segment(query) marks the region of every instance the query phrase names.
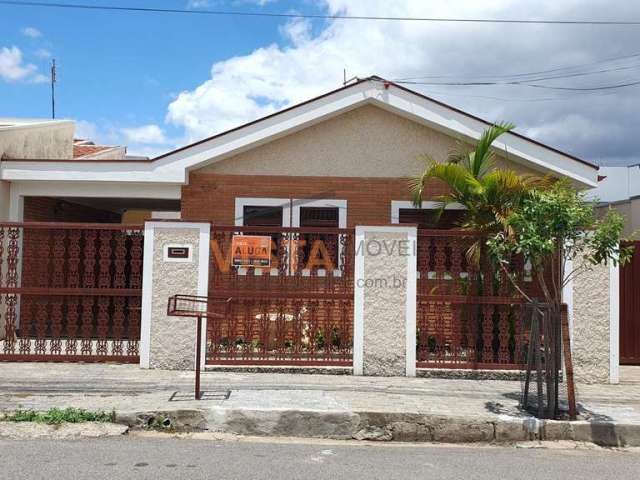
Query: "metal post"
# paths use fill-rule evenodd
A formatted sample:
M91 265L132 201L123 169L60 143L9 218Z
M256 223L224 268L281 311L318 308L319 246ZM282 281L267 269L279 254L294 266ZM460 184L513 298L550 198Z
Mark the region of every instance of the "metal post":
M195 399L199 401L201 397L200 384L200 375L201 353L201 339L202 321L202 317L198 315L197 320L197 332L196 347L195 384Z

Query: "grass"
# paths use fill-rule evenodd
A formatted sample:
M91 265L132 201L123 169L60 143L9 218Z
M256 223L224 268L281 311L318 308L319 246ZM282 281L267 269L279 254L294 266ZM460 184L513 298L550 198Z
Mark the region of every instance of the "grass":
M92 422L113 423L115 420L115 411L108 413L103 411L97 412L93 412L81 409L70 407L63 409L54 407L44 412L39 412L32 410L18 410L4 417L3 421L22 422L31 422L58 425L64 423L75 423Z

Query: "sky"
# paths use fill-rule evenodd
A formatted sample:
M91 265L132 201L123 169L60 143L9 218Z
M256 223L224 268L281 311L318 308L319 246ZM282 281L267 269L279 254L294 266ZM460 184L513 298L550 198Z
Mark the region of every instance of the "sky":
M640 162L640 137L639 133L640 85L598 90L572 90L606 87L640 81L640 26L525 25L354 20L298 19L75 10L0 5L0 117L47 117L51 116L49 74L51 58L57 62L56 117L77 120L76 136L106 143L128 145L129 153L153 156L252 120L341 86L345 68L348 77L376 75L392 80L419 82L404 85L491 121L515 122L517 131L599 165L623 165ZM67 0L74 3L190 9L382 16L543 19L640 20L640 2L617 0L393 0ZM459 85L468 82L492 85Z

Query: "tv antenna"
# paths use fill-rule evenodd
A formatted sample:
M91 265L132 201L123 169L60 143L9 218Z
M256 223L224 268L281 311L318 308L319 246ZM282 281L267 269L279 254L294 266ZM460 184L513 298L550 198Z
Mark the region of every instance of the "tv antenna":
M55 94L56 72L56 63L55 59L52 59L51 64L51 72L50 76L51 82L51 107L52 119L55 119Z

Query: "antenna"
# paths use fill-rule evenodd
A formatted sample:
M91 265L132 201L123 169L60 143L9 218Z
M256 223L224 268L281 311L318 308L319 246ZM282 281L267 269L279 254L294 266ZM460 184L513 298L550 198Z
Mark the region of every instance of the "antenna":
M347 75L346 68L343 68L343 86L345 86L351 82L355 80L357 81L360 79L356 76L350 78L347 78Z
M56 72L56 63L55 59L52 59L51 66L51 76L50 74L51 82L51 105L52 119L55 119L55 94Z

